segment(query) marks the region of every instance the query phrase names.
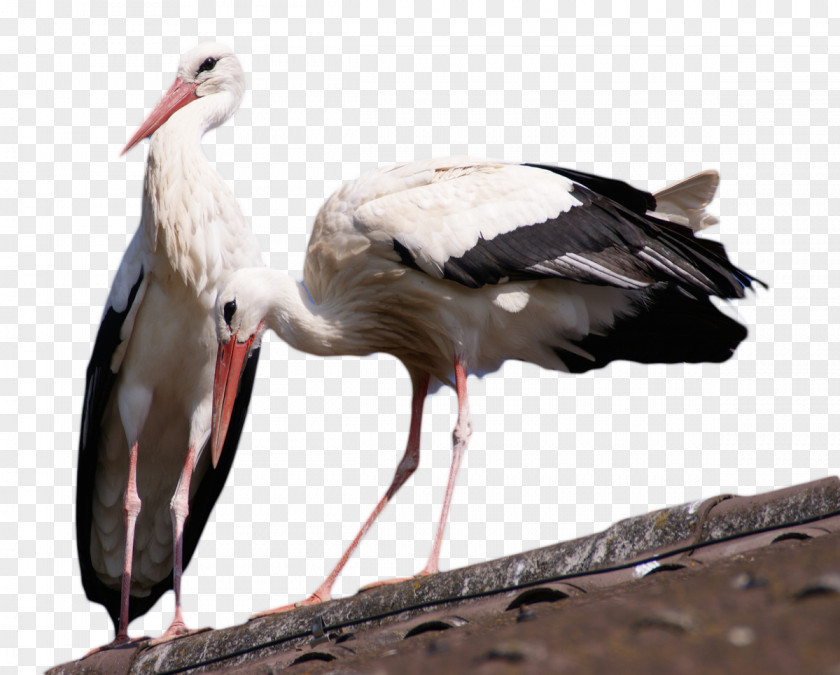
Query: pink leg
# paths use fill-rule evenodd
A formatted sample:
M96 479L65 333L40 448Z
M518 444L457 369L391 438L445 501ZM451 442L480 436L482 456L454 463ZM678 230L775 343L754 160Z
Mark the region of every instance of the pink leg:
M412 402L412 410L409 434L406 450L403 457L396 470L395 475L390 486L347 549L333 570L319 588L308 598L300 602L255 614L250 618L256 618L290 610L298 606L317 604L331 599L331 587L362 539L376 520L382 510L399 489L415 471L419 462L419 448L423 406L428 387L429 379L428 374L422 374L415 383Z
M458 401L458 418L453 433L453 457L440 520L431 554L425 567L419 575L438 573L440 551L444 532L448 519L449 510L458 472L472 432L472 427L468 403L466 372L456 355L454 366L455 370L456 390Z
M132 573L134 537L136 520L141 510L141 501L138 494L136 480L137 468L138 444L136 440L131 446L129 458L129 471L124 503L125 544L124 563L121 590L121 606L118 633L112 645L126 644L129 640L127 633L129 614L129 602Z
M173 571L175 600L175 615L168 629L157 639L153 643L163 641L189 632L182 615L181 602L181 580L183 568L183 534L184 524L189 511L189 496L190 484L195 462L196 454L196 446L190 445L187 456L176 491L171 503L171 514L173 530L174 554L174 567Z
M138 444L136 440L131 447L129 457L129 470L123 509L125 534L124 557L124 563L121 586L121 599L119 621L116 637L111 643L91 650L84 656L86 657L101 651L142 640L148 638L141 638L129 639L127 632L129 617L129 604L132 573L134 537L136 520L141 510L141 501L138 494L136 480L137 468Z

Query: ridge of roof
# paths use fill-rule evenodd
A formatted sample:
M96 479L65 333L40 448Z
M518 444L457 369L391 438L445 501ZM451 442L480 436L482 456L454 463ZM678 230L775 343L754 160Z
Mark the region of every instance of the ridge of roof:
M814 521L831 521L830 529L840 531L840 478L832 477L749 497L723 495L622 520L600 533L487 562L376 588L358 595L247 622L241 625L190 635L154 647L142 642L57 667L48 672L53 675L106 672L147 673L189 673L227 669L287 652L289 662L302 655L295 650L332 640L330 647L336 648L342 638L409 622L456 610L462 614L471 603L490 598L503 609L531 604L537 592L567 597L600 587L639 579L658 570L686 566L679 561L690 555L695 562L707 558L725 558L738 552L764 546L782 536L800 534L814 528Z

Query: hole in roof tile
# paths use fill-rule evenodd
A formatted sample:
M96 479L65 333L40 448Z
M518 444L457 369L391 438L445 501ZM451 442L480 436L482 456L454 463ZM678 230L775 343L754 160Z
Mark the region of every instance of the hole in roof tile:
M811 535L802 532L794 531L790 531L788 532L784 532L780 534L773 539L771 543L775 543L787 540L801 540L812 539Z
M483 660L490 661L494 660L507 662L513 664L518 664L528 660L542 660L546 658L547 654L547 649L543 645L516 641L506 641L496 645L479 658L479 661Z
M541 603L549 603L558 601L569 597L569 595L559 590L547 587L540 587L527 590L519 595L507 606L505 611L517 609L523 605L531 605Z
M302 655L293 661L289 667L306 662L316 661L329 662L338 659L335 655L323 652L312 651Z
M408 631L404 637L405 639L429 632L441 632L452 628L452 625L444 621L438 620L432 620L419 624Z
M799 600L821 596L832 595L840 595L840 573L829 573L820 576L807 584L794 595L795 599Z
M643 617L633 623L632 628L637 631L645 629L662 629L677 633L687 633L695 628L695 623L692 617L686 613L675 610L666 610L668 609L654 612Z
M646 571L639 576L645 577L649 577L659 573L673 571L683 569L686 565L675 563L669 563L665 564L660 564Z

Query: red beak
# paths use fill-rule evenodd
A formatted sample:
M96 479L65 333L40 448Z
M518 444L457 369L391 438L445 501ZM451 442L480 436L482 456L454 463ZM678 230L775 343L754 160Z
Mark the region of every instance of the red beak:
M143 139L149 137L161 126L166 122L173 113L198 98L195 92L198 83L188 83L177 77L174 83L166 93L122 151L121 155L126 153Z
M227 343L219 343L215 370L211 434L211 455L213 467L217 466L224 444L237 394L244 363L247 359L258 331L243 343L238 342L234 334Z

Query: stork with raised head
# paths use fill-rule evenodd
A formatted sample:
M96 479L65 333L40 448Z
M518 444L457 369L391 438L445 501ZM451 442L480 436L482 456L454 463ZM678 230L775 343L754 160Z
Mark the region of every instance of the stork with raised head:
M152 136L146 169L141 222L123 258L107 300L88 370L80 439L76 510L77 541L83 584L88 598L105 606L115 625L115 644L128 642L128 622L148 611L166 590L175 588L175 617L162 639L188 632L182 616L180 591L182 570L188 563L230 469L244 421L258 358L258 345L249 354L239 391L232 400L230 435L213 459L206 451L211 423L213 372L216 348L213 308L217 293L235 269L262 265L258 244L244 219L232 192L204 156L199 143L204 133L226 121L238 108L246 85L239 59L223 44L202 44L182 56L175 82L123 150L127 152L144 138Z
M580 373L623 359L646 363L723 362L747 335L745 327L716 309L709 297L740 298L755 280L732 264L721 244L694 236L696 231L717 221L704 210L717 192L718 174L705 171L652 195L618 181L562 168L451 157L375 170L340 188L325 204L316 219L305 262L304 284L271 269L239 270L216 299L218 347L211 446L217 450L225 440L242 365L267 328L272 330L292 347L316 355L363 355L384 351L403 362L414 385L407 447L391 485L327 579L302 605L329 600L334 581L377 515L418 466L421 419L425 396L440 383L454 387L459 401L452 462L439 525L423 575L436 572L456 476L471 433L466 376L494 372L507 358L528 361L545 368Z

